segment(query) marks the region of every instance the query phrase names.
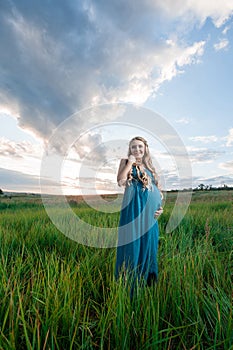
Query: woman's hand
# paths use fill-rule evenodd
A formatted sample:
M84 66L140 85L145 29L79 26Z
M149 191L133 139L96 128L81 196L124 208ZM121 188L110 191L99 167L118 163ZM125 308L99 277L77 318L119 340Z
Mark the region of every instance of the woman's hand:
M154 214L154 218L157 219L163 212L163 207L160 207Z
M128 157L128 161L131 163L136 163L136 158L132 155L131 155Z

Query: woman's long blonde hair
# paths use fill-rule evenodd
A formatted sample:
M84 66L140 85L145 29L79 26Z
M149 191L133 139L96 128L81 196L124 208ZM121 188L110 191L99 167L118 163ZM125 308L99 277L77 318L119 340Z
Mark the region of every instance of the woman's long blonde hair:
M141 141L144 143L145 147L145 151L144 155L142 159L142 161L145 165L148 170L150 170L154 178L156 184L158 187L158 176L153 165L149 150L148 144L146 140L142 137L141 136L137 136L133 138L132 138L129 143L128 156L131 154L131 150L130 149L132 142L136 140ZM130 177L131 171L130 171L128 175L128 177Z

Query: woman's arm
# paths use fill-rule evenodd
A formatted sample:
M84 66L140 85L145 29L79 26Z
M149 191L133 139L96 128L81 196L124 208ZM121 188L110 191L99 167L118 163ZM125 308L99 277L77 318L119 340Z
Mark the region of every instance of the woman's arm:
M128 174L131 169L132 165L135 161L135 158L132 156L130 156L129 159L121 159L118 171L117 177L117 181L119 186L124 186L126 182Z
M160 208L155 211L154 216L155 220L156 219L163 213L163 208L161 205ZM157 186L160 193L161 199L162 202L164 197L164 195L163 194L161 185L159 181L159 177L158 179L158 183Z
M161 206L154 214L154 218L157 219L163 212L163 207Z

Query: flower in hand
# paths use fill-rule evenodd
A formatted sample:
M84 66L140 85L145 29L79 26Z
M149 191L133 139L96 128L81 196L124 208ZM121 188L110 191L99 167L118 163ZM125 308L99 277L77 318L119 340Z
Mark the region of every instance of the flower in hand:
M131 154L128 158L128 161L132 163L136 163L136 158L132 155Z

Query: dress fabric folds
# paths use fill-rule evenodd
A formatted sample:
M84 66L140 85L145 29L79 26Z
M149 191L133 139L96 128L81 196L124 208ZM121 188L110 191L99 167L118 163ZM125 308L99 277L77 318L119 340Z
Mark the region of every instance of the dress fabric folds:
M137 172L136 167L132 165L132 179L125 189L120 216L118 232L118 241L115 272L116 279L123 273L123 277L127 273L134 286L136 282L150 283L151 277L157 281L158 271L157 257L159 234L158 221L154 217L155 211L161 207L161 195L155 183L152 173L147 168L145 171L150 180L148 186L144 188L142 183L139 178Z

